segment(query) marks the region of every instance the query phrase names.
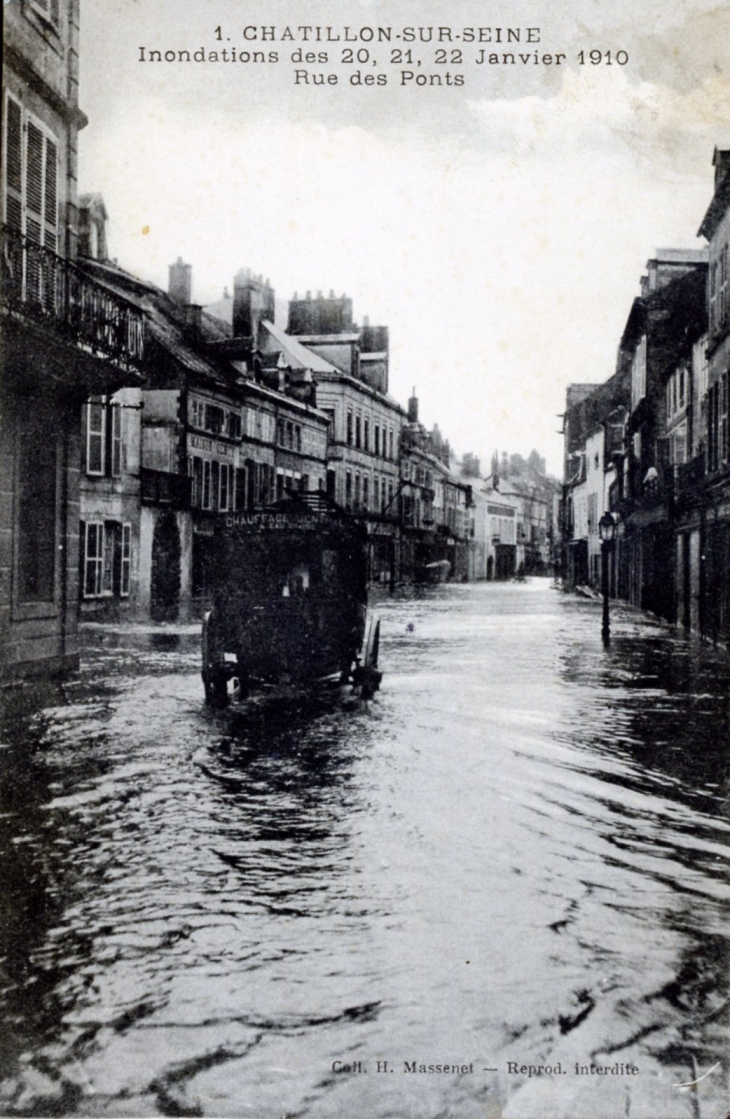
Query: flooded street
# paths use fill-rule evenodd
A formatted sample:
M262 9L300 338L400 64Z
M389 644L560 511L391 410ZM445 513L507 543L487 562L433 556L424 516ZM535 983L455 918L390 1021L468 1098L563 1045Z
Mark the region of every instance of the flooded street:
M171 1115L393 1119L497 1119L726 1119L729 1093L728 660L617 605L610 648L600 644L600 604L557 592L545 579L519 584L448 585L381 602L383 689L369 705L336 693L309 704L253 702L213 712L203 705L196 635L89 628L82 671L54 701L31 715L7 712L3 731L0 863L3 968L0 1109L4 1114L132 1116ZM447 1072L419 1071L419 1065L459 1066Z

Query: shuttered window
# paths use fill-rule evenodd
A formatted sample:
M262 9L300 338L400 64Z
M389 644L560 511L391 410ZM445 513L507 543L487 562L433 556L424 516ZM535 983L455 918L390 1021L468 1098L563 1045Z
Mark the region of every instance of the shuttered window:
M5 222L11 229L22 231L22 129L21 110L18 103L8 97L6 103L5 151L6 155L5 176L6 187L5 198Z
M5 127L5 185L4 212L5 222L10 228L26 235L33 244L45 246L55 252L58 247L58 142L46 128L28 114L14 98L8 96L6 100Z
M104 522L86 522L85 527L84 573L83 593L85 598L99 597L102 593L102 584L104 553Z

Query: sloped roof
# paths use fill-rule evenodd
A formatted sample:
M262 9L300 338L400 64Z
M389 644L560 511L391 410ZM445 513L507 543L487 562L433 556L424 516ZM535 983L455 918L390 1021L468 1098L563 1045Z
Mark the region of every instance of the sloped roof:
M285 357L286 364L294 368L308 369L315 373L324 373L335 374L339 372L333 365L306 347L268 320L264 320L262 324L274 340Z
M127 272L112 262L101 262L83 258L78 263L97 282L134 303L145 315L145 328L150 338L165 350L189 372L200 375L224 385L229 384L223 372L213 362L206 359L199 351L199 347L188 342L185 336L185 310L160 288ZM201 314L201 330L204 340L209 341L228 337L225 324L208 315Z
M213 365L207 361L190 346L186 343L179 328L160 313L158 308L153 306L147 308L148 314L147 326L151 336L188 370L219 381L225 384L225 379Z

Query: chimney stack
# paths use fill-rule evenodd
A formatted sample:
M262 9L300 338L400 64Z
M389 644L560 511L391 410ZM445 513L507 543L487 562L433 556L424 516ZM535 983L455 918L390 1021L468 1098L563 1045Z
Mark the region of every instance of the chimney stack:
M263 275L256 276L247 268L242 270L234 277L233 310L232 323L234 337L250 338L252 350L258 349L258 337L260 324L264 320L274 321L275 307L275 292L263 279Z
M168 294L173 301L182 305L187 305L191 303L192 280L192 266L184 262L179 256L177 261L169 266L169 279Z

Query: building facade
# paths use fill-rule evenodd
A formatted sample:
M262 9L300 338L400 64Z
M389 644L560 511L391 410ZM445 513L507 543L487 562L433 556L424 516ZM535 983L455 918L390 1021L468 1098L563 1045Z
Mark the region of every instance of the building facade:
M580 546L574 513L581 486L581 458L588 464L597 452L594 448L596 433L603 428L605 506L617 518L617 538L611 562L611 593L725 646L730 640L730 434L728 428L730 354L730 151L714 152L715 191L698 233L709 241L707 250L661 250L648 262L639 297L634 300L619 346L617 372L612 380L568 402L566 417L566 474L563 522L566 575L571 576L570 552ZM597 549L589 547L587 532L586 551L589 579L596 581L590 558Z
M78 229L77 138L87 121L78 104L78 0L25 1L5 6L3 115L2 344L3 375L0 402L0 491L2 503L0 538L0 668L3 680L72 669L78 661L79 535L79 470L85 450L82 426L82 403L91 397L106 401L119 387L140 385L143 350L142 316L137 305L95 284L77 265Z
M372 581L390 583L404 576L399 527L400 439L405 417L404 409L388 394L388 333L386 327L354 326L351 301L345 297L307 295L303 300L295 295L289 306L288 335L322 360L321 366L315 369L318 406L329 419L326 493L340 504L363 520L369 536L369 576Z

